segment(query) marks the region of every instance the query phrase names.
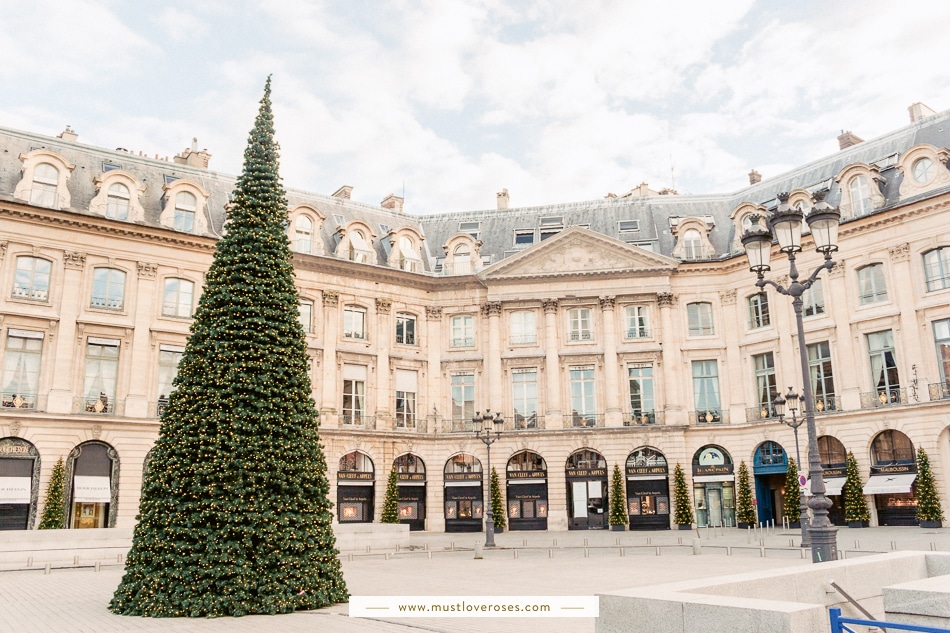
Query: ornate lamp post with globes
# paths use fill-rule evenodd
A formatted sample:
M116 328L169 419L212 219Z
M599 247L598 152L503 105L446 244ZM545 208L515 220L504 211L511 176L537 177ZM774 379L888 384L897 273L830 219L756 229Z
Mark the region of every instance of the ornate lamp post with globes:
M797 418L798 402L803 399L790 386L785 397L778 395L773 401L775 412L780 422L793 429L796 449L796 463L799 469L803 467L800 456L798 429L805 422L805 418ZM800 493L799 518L801 530L801 547L810 547L808 532L808 521L806 500L804 495ZM791 421L785 418L786 407L791 413Z
M487 476L489 488L485 523L486 529L485 547L495 547L494 536L494 524L491 500L491 469L490 446L500 439L504 423L504 419L499 411L493 419L489 408L483 415L475 414L472 419L474 432L477 438L487 446ZM492 433L492 426L494 426L494 437Z
M802 317L803 309L802 295L811 287L822 271L833 267L832 253L838 250L837 233L841 212L824 201L824 195L820 192L813 195L814 205L805 220L808 224L816 251L824 255L824 261L803 281L799 281L799 272L796 265L796 254L802 250L801 244L803 212L788 205L788 193L778 194L779 204L768 222L778 241L780 251L786 254L789 262L789 285L785 287L764 278L764 273L770 270L772 235L769 230L758 225L757 220L741 239L749 261L751 271L757 274L756 286L761 289L770 284L780 294L791 297L796 319L808 444L809 475L811 482L811 496L807 504L814 516L808 530L811 546L813 564L837 559L837 530L828 519L828 510L833 503L827 498L818 448L814 416L814 400L808 368L807 351Z

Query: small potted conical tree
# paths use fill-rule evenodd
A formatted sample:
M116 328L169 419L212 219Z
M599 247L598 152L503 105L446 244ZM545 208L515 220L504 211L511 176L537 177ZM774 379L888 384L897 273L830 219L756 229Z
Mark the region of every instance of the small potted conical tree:
M692 504L687 486L684 472L680 464L677 463L674 470L674 503L675 507L674 516L674 521L680 530L687 530L691 529L694 518Z
M44 508L38 529L65 529L65 469L62 457L60 457L54 465L48 485L45 500Z
M490 498L492 516L495 533L503 532L506 526L506 513L505 504L502 496L500 482L497 472L493 466L491 471L490 480Z
M615 464L612 475L610 494L610 505L609 522L612 531L623 531L629 522L626 505L626 501L623 476L618 464Z
M387 484L382 512L380 520L381 523L396 524L400 523L398 503L399 498L398 485L398 476L395 466L390 473Z
M857 462L852 452L848 451L846 462L846 481L843 488L845 515L845 519L848 523L849 528L863 528L868 526L870 521L870 514L864 494Z
M917 500L917 506L916 517L922 528L941 528L944 517L939 497L936 488L935 480L926 451L922 448L918 448L917 455L917 477L915 485Z
M800 528L801 487L798 480L799 475L798 470L798 466L794 459L790 458L788 462L786 477L783 511L784 515L789 521L789 528Z
M744 529L754 524L756 520L755 515L755 511L748 468L743 460L739 466L737 486L738 486L737 496L737 527Z

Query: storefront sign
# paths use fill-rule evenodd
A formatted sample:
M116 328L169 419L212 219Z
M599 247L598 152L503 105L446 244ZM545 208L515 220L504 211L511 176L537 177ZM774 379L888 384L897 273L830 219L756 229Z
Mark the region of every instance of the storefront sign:
M479 472L472 472L470 473L446 473L444 476L444 481L465 481L480 482L482 478L482 474Z
M597 469L566 469L566 477L571 478L588 478L592 477L603 478L607 478L607 472L606 468L601 468Z
M629 465L626 469L626 476L649 475L664 475L668 474L668 468L665 466L632 467L631 467Z
M101 476L86 476L76 475L74 478L74 493L73 502L98 503L111 503L111 486L109 477Z
M348 472L338 472L337 477L338 480L355 481L374 481L374 472L354 472L350 471Z
M397 478L399 482L425 482L425 473L397 473Z
M547 478L546 470L537 470L535 471L508 471L507 476L509 480L516 479L537 479L542 480Z
M693 465L693 475L724 475L733 474L733 464L716 465Z
M897 465L878 467L872 466L870 470L871 474L882 474L905 473L916 473L916 464L904 464L902 465Z
M339 491L338 497L339 503L348 502L352 503L354 502L369 503L371 500L371 495L368 493L361 490L355 490L351 488Z
M546 495L540 493L522 492L516 489L509 493L510 498L515 499L523 500L538 499L544 499Z
M0 477L0 503L7 504L27 504L31 503L31 492L32 478L28 477Z
M10 454L25 455L29 454L29 450L28 446L23 445L5 444L0 444L0 454Z
M844 468L823 468L823 478L826 480L830 478L842 477L846 477L846 472Z

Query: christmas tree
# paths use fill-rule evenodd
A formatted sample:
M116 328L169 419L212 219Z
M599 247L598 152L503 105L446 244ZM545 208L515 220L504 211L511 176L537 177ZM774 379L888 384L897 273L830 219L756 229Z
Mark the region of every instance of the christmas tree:
M794 523L800 520L801 488L798 479L799 476L797 464L794 459L789 458L786 477L783 513L790 523Z
M692 504L687 486L684 472L680 464L677 463L674 470L674 497L675 511L674 520L677 525L690 526L693 522L694 514L693 516Z
M738 473L737 523L752 525L756 523L756 519L750 480L748 468L743 460L740 464Z
M870 521L870 514L864 494L857 462L852 452L848 451L846 462L846 481L843 488L845 515L845 520L849 522L857 522L866 523Z
M62 529L66 527L65 504L65 469L62 457L60 457L54 465L46 492L44 508L38 529Z
M918 521L939 522L944 518L942 509L928 455L923 448L918 448L917 455L917 477L915 486L917 501L916 517Z
M382 513L380 520L381 523L398 524L400 521L398 505L399 494L398 489L398 477L395 466L391 471L388 479Z
M496 529L502 529L506 527L506 518L505 505L501 493L499 478L497 473L494 467L492 467L490 478L491 511L494 525Z
M159 435L143 486L138 518L124 576L109 606L114 613L149 616L236 616L318 608L348 600L334 538L325 459L311 389L304 332L298 320L298 298L285 226L287 205L279 174L268 78L229 210L226 236L218 242L168 405L162 414Z
M618 464L615 464L612 474L610 497L610 505L609 524L619 526L628 524L629 518L627 512L624 485L624 479Z

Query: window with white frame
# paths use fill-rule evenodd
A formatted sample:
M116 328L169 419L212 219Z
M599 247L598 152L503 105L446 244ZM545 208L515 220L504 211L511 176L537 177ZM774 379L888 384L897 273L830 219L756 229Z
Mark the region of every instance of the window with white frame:
M513 345L526 345L537 343L536 325L536 313L533 311L516 311L511 313L510 320L510 343Z
M915 182L922 185L930 182L934 177L936 173L936 169L933 160L928 157L922 157L914 162L912 168L912 177Z
M950 287L950 247L941 247L929 251L924 254L924 263L927 291L933 291L943 289Z
M472 273L472 254L470 246L465 243L457 245L453 253L452 273L458 275Z
M536 368L520 368L512 370L512 395L514 411L514 429L538 428L538 388L537 377L538 373Z
M473 347L475 344L474 331L474 319L473 315L459 315L451 317L451 336L450 347Z
M688 332L690 336L710 336L715 334L713 319L712 304L708 302L696 302L687 304Z
M869 214L873 209L868 179L865 175L855 175L849 182L849 189L851 200L853 217L858 217Z
M946 397L950 397L950 319L941 319L933 322L933 327L937 360L939 368L942 385L942 394Z
M596 422L595 379L595 370L593 366L569 367L572 426L594 426Z
M197 200L194 194L186 191L180 191L175 198L174 223L173 225L175 230L190 233L194 232L196 209L197 211Z
M185 348L182 346L162 344L159 350L158 377L157 391L158 395L158 402L160 407L167 403L167 399L175 388L174 381L177 375L179 364L182 358Z
M39 163L35 168L33 174L33 181L30 196L30 203L37 206L52 208L57 208L57 190L59 179L59 170L51 164L47 163Z
M753 360L755 375L756 399L758 407L758 416L763 419L774 416L773 400L779 395L776 386L776 376L773 352L767 352L762 354L754 355Z
M313 221L307 215L298 215L295 221L295 228L294 251L298 253L309 254L312 252L313 231Z
M87 339L83 391L83 404L82 411L88 413L112 413L115 401L118 370L120 342L118 340L93 337Z
M749 318L749 329L755 329L765 327L770 325L770 318L767 293L761 292L747 298Z
M888 299L884 275L884 266L880 263L876 263L861 268L857 271L859 290L859 300L862 305L885 301Z
M37 396L44 334L39 332L10 328L7 332L2 381L2 407L9 408L35 409Z
M93 283L90 306L92 307L116 310L122 310L124 303L124 297L126 273L120 270L101 267L103 268L95 268L93 275Z
M164 287L162 309L162 315L176 317L190 318L193 313L194 289L194 283L188 280L177 278L169 278L165 280Z
M367 338L366 319L366 309L360 306L354 305L346 305L344 308L344 314L343 325L345 338L358 339L362 340Z
M397 428L416 428L417 405L418 372L410 370L396 369L395 374L395 419Z
M901 401L899 376L893 339L893 334L891 330L866 334L866 338L869 356L872 384L878 398L884 403Z
M16 268L12 296L15 298L48 301L49 297L51 270L51 262L45 259L28 256L18 256L16 260Z
M688 229L683 235L683 253L684 259L691 260L697 260L702 258L702 237L698 230L694 229Z
M406 313L397 313L396 318L396 343L406 345L417 345L416 330L416 319L415 315Z
M367 369L366 365L343 364L343 398L341 411L342 415L342 421L344 425L363 425L363 419L366 413L366 389Z
M129 188L125 185L121 183L113 183L108 190L105 216L109 219L122 220L127 220L130 208L131 194Z
M570 341L591 341L593 338L592 325L592 311L588 308L574 308L567 311L568 323L568 336Z
M829 341L807 344L807 353L811 385L815 400L815 406L818 411L832 411L837 409Z
M463 424L471 421L475 413L475 393L474 374L471 372L462 372L451 375L452 420L458 424Z
M803 309L803 316L808 317L820 315L825 313L825 300L823 294L823 281L818 277L813 283L802 295Z
M529 246L535 243L535 229L516 229L514 233L514 245L517 247L524 247Z
M718 364L716 360L699 360L692 362L692 375L695 407L697 412L707 412L717 415L721 407L718 376Z
M352 229L346 233L350 240L350 260L355 262L364 263L373 263L374 255L371 245L363 231L359 229Z
M646 338L650 336L649 325L649 306L637 305L625 307L625 319L626 323L625 338L629 339L642 338Z
M630 411L632 419L635 423L655 423L654 384L653 369L652 365L630 365L628 369L628 382L630 402Z
M312 333L313 302L309 300L301 300L298 307L298 319L305 333Z

